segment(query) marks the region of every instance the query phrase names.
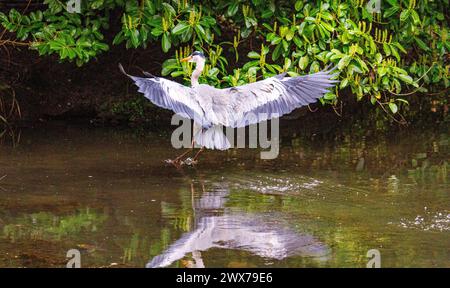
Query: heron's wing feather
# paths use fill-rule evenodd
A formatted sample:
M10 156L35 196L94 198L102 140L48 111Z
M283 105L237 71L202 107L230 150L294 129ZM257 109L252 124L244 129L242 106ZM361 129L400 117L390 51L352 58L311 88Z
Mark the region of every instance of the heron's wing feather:
M273 77L260 81L245 85L224 89L222 91L224 97L228 98L227 113L228 116L226 126L241 127L284 115L291 112L295 109L309 104L315 102L332 88L338 81L330 79L335 75L330 74L331 70L303 76L293 77L285 77L281 75Z
M196 99L196 91L190 87L185 86L173 81L158 77L146 78L132 76L126 73L121 65L119 63L119 67L122 72L133 80L135 84L139 87L139 92L143 93L146 98L156 105L163 108L171 110L183 117L193 119L203 119L203 111Z

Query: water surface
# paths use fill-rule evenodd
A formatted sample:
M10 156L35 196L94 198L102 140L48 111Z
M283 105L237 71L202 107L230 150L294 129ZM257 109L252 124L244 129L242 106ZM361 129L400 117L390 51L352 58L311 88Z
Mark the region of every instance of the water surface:
M162 162L181 152L170 147L170 134L139 131L131 129L98 128L86 126L69 126L62 123L14 130L14 135L5 132L0 142L0 267L65 267L67 250L75 248L81 251L81 266L89 267L365 267L368 260L366 253L371 249L380 250L382 267L450 267L450 186L448 182L449 135L441 132L411 132L389 138L340 135L327 137L283 136L280 156L274 160L260 160L258 150L252 149L206 152L197 167L178 170Z

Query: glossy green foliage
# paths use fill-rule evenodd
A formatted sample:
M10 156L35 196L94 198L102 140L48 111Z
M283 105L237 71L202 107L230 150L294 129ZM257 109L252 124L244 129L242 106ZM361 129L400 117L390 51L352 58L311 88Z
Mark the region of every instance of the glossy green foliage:
M412 91L427 92L431 89L435 92L447 89L449 85L448 53L450 46L448 39L448 1L408 0L367 1L361 0L289 1L235 0L229 1L215 0L202 3L185 0L170 1L150 0L107 0L81 1L81 14L65 12L64 1L46 0L47 9L23 15L14 9L0 16L0 24L17 35L18 40L31 42L31 46L42 55L58 54L61 60L75 61L79 66L108 49L110 45L124 45L128 48L145 48L149 45L160 45L163 52L168 52L168 59L163 64L162 75L182 78L188 80L193 67L190 63L180 63L180 59L195 50L203 50L209 59L200 81L221 87L244 84L284 72L292 76L316 72L329 65L337 65L340 83L337 88L320 100L324 103L336 104L339 90L346 89L357 97L381 106L395 114L408 103L405 96ZM120 14L121 28L109 44L103 36L110 24L118 21L111 17L113 11Z

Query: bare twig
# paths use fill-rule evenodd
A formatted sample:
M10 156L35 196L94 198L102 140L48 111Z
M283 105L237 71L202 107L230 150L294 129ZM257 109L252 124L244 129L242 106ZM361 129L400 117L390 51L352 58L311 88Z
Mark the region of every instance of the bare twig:
M383 106L387 104L385 103L383 103L378 100L377 101L377 102L385 113L395 122L402 125L407 125L408 123L404 117L399 113L396 114L399 115L401 119L400 120L396 119L393 115L392 117L391 113Z
M340 112L338 112L336 106L334 105L332 105L332 107L335 113L336 114L340 117L342 117L342 107L343 109L342 105L342 101L340 102L340 106L339 108Z
M317 108L314 110L312 110L309 104L307 106L310 112L314 112L313 113L317 111L319 109Z
M13 40L8 39L6 40L0 40L0 46L6 45L17 46L29 46L33 43L31 42L21 42Z

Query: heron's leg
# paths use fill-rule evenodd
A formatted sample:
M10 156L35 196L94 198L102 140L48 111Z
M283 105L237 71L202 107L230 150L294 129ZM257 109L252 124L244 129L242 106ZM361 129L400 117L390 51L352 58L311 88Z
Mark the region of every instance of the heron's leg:
M193 159L193 163L196 163L199 156L204 150L204 147L201 147L201 148L196 154Z
M178 166L183 163L182 162L181 159L190 152L194 149L194 139L192 142L192 146L188 150L184 152L173 160L170 159L165 161L168 163L171 163L175 165L176 166Z
M172 161L177 162L178 162L187 154L193 150L193 148L189 148L188 150L184 152Z
M190 158L186 158L184 162L182 163L185 164L189 166L193 166L193 165L197 164L197 160L199 156L204 149L204 147L201 147L200 149L192 159Z

